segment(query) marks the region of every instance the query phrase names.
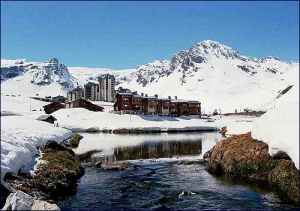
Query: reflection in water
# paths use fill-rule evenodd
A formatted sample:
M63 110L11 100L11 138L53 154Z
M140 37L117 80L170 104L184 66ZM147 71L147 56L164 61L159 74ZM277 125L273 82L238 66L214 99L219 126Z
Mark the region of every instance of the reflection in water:
M292 209L299 210L295 207L281 202L276 193L266 191L258 191L250 186L230 181L227 181L213 176L206 171L204 165L194 163L190 165L179 165L175 162L169 162L171 156L176 157L181 157L185 160L189 155L191 159L198 159L221 139L221 135L217 133L162 134L140 135L89 134L83 133L84 137L76 150L80 152L93 149L99 149L104 150L98 155L103 162L118 160L132 160L129 162L135 165L139 165L139 168L130 168L124 171L107 171L97 168L86 168L86 174L79 180L77 194L59 203L59 207L63 210L155 210L163 209L180 210L188 209L191 210L273 210ZM191 192L196 194L181 194ZM160 157L164 159L151 159Z
M114 155L116 158L116 160L133 160L138 159L161 158L172 158L173 156L192 155L201 155L202 143L201 139L194 141L187 141L179 142L181 141L158 142L144 142L137 146L118 147L114 149Z
M192 132L190 133L183 133L169 134L165 133L161 134L126 134L122 135L116 134L107 134L99 133L95 134L87 133L80 133L84 138L81 140L78 148L74 149L75 153L80 154L92 150L99 149L103 152L96 154L97 158L102 158L103 162L108 161L113 161L117 159L130 159L161 158L165 158L173 156L200 155L201 159L202 154L211 149L218 141L222 139L221 134L217 132ZM128 155L124 155L126 150ZM123 156L123 158L119 157Z

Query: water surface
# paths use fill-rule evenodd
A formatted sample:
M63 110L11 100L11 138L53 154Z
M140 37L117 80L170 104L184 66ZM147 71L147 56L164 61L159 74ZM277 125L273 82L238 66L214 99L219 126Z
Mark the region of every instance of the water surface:
M213 176L206 171L204 165L193 163L185 166L183 160L195 161L202 158L202 154L212 147L221 137L219 133L211 133L169 134L134 135L90 134L82 134L86 143L77 149L77 151L83 151L92 147L88 145L88 138L96 149L102 148L104 151L96 156L103 158L103 162L110 160L120 160L127 159L132 166L128 170L122 171L106 171L95 168L87 168L85 175L79 180L77 194L63 201L59 205L62 210L129 210L135 209L140 210L167 209L178 210L188 209L193 210L272 210L295 209L293 206L283 203L275 192L266 189L262 189L245 183L231 181Z

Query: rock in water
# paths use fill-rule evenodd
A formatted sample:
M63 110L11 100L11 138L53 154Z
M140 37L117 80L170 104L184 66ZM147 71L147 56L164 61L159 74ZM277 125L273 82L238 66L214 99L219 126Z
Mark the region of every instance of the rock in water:
M60 210L60 208L55 204L51 204L45 201L37 200L31 196L21 191L18 191L15 193L10 194L6 201L6 202L2 210Z
M268 152L268 146L266 143L252 139L251 134L247 132L247 134L236 135L219 142L214 146L207 157L208 161L207 166L209 171L213 173L220 174L225 173L234 177L240 177L245 179L268 184L278 188L282 193L287 201L291 201L295 203L299 204L299 171L291 160L280 159L276 160L271 157Z

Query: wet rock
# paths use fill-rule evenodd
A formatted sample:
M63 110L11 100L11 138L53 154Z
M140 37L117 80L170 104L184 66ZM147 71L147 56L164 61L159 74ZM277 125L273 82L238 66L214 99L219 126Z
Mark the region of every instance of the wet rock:
M271 157L268 152L268 146L266 143L252 139L250 133L246 133L248 134L236 135L221 141L216 144L211 151L210 155L207 155L208 162L207 168L211 173L221 174L225 173L230 176L235 177L240 177L249 180L269 184L278 189L286 197L286 201L291 201L298 204L299 202L299 170L297 170L294 164L291 160L276 160Z
M100 168L101 168L102 163L103 162L99 161L95 163L95 167Z
M65 197L67 197L75 193L77 185L77 181L80 177L84 175L84 169L81 165L77 157L69 152L69 150L57 150L57 145L52 142L48 142L50 146L54 148L41 148L43 155L42 159L47 162L41 162L37 165L37 169L35 171L35 176L32 178L20 178L16 180L11 185L16 189L26 192L26 193L43 200L59 200Z
M212 153L212 149L208 151L203 155L203 159L206 160L210 158Z
M39 200L34 200L33 204L31 208L31 210L60 210L60 208L55 204L51 204L47 202Z
M129 167L128 163L124 161L116 161L114 162L102 163L101 166L102 169L105 170L118 171L122 171L128 169Z
M3 207L3 205L4 205L7 198L10 194L16 192L16 190L12 188L8 185L7 184L7 183L2 181L1 184L1 204L0 206Z
M60 144L53 140L48 140L43 146L42 148L45 149L51 149L59 151L67 151L72 155L74 156L75 155L74 151L68 148L62 144Z
M222 137L226 137L226 132L228 131L227 128L228 127L222 127L221 131L220 132L222 135Z
M66 147L60 144L53 140L48 140L43 146L43 148L49 148L55 150L61 150L63 151L67 149Z
M55 204L51 204L45 201L37 200L33 197L21 191L17 191L16 193L13 193L9 195L3 208L1 209L4 210L60 210L60 208Z
M73 148L77 148L81 139L84 137L78 134L74 134L72 138L68 141L71 147Z

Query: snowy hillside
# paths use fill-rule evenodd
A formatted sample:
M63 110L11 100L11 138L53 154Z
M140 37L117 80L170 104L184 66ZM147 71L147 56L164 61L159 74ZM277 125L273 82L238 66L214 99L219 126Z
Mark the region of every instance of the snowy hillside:
M135 70L119 71L114 71L106 69L92 68L85 68L85 69L70 67L69 70L75 77L87 80L106 73L114 74L118 85L136 91L146 93L150 95L158 94L160 97L175 96L186 99L195 99L201 101L203 110L206 113L212 112L215 108L224 112L234 112L235 110L242 111L246 108L265 110L272 108L277 95L281 91L293 83L291 79L295 77L299 77L299 62L286 62L274 57L269 56L262 58L253 58L244 56L231 48L214 41L206 40L207 41L197 42L187 51L181 51L173 56L170 61L166 60L162 61L156 61L143 65L138 66Z
M98 68L78 67L68 67L68 69L71 75L77 80L79 85L82 86L89 82L98 82L100 77L106 74L111 74L115 76L116 78L116 83L117 85L123 82L123 81L118 78L120 78L135 71L135 69L123 70L115 70L104 68Z
M25 60L7 60L1 59L1 79L2 93L7 93L35 95L37 93L44 93L52 96L57 94L66 95L66 91L72 88L78 84L82 86L89 81L97 82L99 77L105 74L113 74L116 78L116 85L136 91L151 95L158 94L159 97L176 96L181 99L193 99L201 101L203 110L206 114L216 109L225 112L243 111L246 108L261 110L266 110L274 107L274 100L279 93L287 87L294 84L292 79L299 76L299 62L286 62L274 57L269 56L262 58L254 58L243 56L238 52L227 46L214 41L206 40L201 42L197 42L186 51L181 51L175 54L170 60L156 61L127 70L113 70L105 68L67 67L58 63L57 59L47 62L28 62Z
M9 93L17 95L19 94L24 95L34 95L38 94L41 96L51 95L52 96L63 94L67 91L74 88L75 80L70 74L66 66L62 64L59 64L58 59L53 58L46 62L30 62L24 59L16 60L9 60L1 59L1 89L2 93Z

